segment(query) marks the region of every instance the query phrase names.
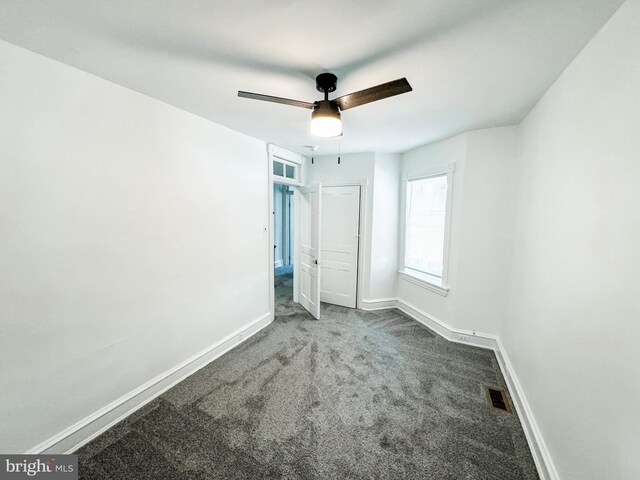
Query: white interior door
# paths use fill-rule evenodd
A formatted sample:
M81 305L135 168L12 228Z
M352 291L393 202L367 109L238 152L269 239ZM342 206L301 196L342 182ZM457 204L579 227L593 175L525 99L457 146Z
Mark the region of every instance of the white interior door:
M299 216L300 220L299 235L300 239L299 258L299 303L316 318L320 319L320 292L321 272L319 267L321 254L320 250L322 189L321 184L315 183L309 186L300 188Z
M322 212L321 219L322 231L321 254L323 260L321 266L321 301L352 308L356 308L357 276L360 212L360 186L338 186L336 187L326 187L322 189Z

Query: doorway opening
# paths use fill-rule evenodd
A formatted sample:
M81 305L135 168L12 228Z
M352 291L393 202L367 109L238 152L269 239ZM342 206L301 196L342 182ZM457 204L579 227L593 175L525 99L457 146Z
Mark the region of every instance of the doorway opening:
M273 193L274 197L273 203L274 227L274 282L275 292L276 314L278 313L278 307L293 302L294 278L294 214L293 187L284 184L274 183Z

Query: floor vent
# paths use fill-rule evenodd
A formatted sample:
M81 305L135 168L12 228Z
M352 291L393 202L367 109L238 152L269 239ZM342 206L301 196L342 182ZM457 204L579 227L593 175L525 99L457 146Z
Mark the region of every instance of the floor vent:
M490 387L485 387L487 401L491 407L502 411L511 412L511 410L506 394L504 390Z

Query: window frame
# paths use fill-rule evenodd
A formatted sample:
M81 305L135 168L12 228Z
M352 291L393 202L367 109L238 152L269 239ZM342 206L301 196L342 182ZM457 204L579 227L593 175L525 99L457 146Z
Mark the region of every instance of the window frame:
M268 155L270 163L269 167L272 179L273 182L286 185L297 186L301 186L303 173L302 170L304 157L300 155L283 149L274 145L268 144ZM275 162L282 164L283 171L283 175L275 175L273 163ZM286 172L287 166L294 168L294 178L287 177Z
M453 180L455 163L449 165L418 172L405 172L402 179L402 224L400 230L399 264L400 268L398 272L400 277L410 282L444 296L449 293L449 264L450 234L453 192ZM423 180L446 175L447 183L447 190L445 210L445 218L443 252L443 269L441 278L407 267L405 263L407 224L409 216L408 201L408 196L410 192L409 183L413 181Z

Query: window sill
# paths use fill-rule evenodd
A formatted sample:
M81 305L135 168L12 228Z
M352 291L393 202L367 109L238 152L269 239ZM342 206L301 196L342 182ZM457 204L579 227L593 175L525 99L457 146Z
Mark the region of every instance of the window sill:
M416 285L434 292L442 296L447 296L449 292L449 287L444 287L436 283L440 279L424 274L407 270L398 270L400 277Z

